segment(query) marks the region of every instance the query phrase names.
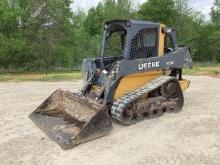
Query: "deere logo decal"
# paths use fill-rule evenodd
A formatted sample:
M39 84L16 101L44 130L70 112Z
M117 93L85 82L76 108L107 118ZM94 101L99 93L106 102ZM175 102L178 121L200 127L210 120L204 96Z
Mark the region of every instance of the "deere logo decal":
M160 61L156 61L158 62L151 62L140 64L138 65L138 69L141 70L149 69L153 68L157 68L160 67Z

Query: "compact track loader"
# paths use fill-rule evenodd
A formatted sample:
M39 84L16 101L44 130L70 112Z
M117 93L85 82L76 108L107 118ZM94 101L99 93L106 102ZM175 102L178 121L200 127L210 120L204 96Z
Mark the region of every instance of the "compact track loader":
M176 36L175 30L164 25L145 21L129 20L114 20L105 23L104 30L104 34L101 52L101 56L97 58L84 59L82 69L84 80L84 85L78 93L72 93L68 91L57 90L38 107L29 117L43 130L48 134L51 139L55 141L64 149L69 149L81 143L107 135L112 129L111 118L124 125L131 125L148 118L159 116L166 112L177 112L182 109L184 102L183 92L189 87L189 81L182 78L182 68L192 68L192 61L189 48L184 46L178 46Z

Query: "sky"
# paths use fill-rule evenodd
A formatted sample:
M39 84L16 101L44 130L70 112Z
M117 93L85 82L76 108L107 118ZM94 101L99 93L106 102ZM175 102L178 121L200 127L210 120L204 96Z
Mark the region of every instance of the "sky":
M208 20L209 18L209 14L214 1L215 0L190 0L190 6L194 8L194 9L200 11ZM97 5L101 0L74 0L74 4L72 6L73 10L75 10L79 8L84 10L87 11L88 11L88 9ZM136 1L140 3L140 4L146 1L147 0L134 0Z

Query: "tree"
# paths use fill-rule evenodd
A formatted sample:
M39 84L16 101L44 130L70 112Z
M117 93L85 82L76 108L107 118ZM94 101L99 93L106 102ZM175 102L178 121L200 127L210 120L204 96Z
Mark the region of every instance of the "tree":
M211 14L210 12L211 18L211 19L214 25L215 23L216 26L220 26L220 0L215 0L214 3L213 7L211 9Z
M135 17L135 13L133 8L133 4L131 0L105 0L101 2L100 2L97 7L93 8L92 8L88 11L88 15L85 21L85 23L84 25L88 33L92 36L97 35L101 35L103 26L105 21L107 21L115 19L128 19L133 18Z
M52 66L60 65L61 67L64 63L67 66L69 66L72 53L70 54L67 50L64 52L65 46L61 49L59 45L67 40L70 42L74 40L68 40L72 35L72 29L71 31L72 26L71 21L72 14L70 11L70 5L71 1L69 0L64 1L56 0L41 0L39 1L33 0L29 1L30 15L28 22L28 29L25 34L33 43L37 52L37 56L39 56L37 65L41 68L48 69ZM63 53L66 53L65 58L58 57L64 55Z
M170 26L173 24L176 13L175 6L175 4L173 0L149 0L140 6L139 15L140 18L146 20L155 22L159 22L167 25Z
M207 34L208 34L206 44L205 46L207 54L209 55L209 61L213 62L215 63L220 61L220 47L219 49L220 41L220 0L215 0L212 8L211 9L211 14L210 12L212 24L209 25L209 28Z
M88 12L87 19L86 17L84 25L86 30L91 36L100 35L102 26L103 26L103 23L105 19L104 14L104 7L102 3L99 3L97 7L95 8L91 8Z
M0 0L0 68L8 69L37 70L51 70L62 67L67 68L73 68L81 63L83 58L99 56L103 32L103 26L105 21L116 19L132 19L132 18L158 22L174 27L177 31L178 41L179 45L188 45L192 50L194 60L205 61L214 61L219 62L219 40L220 18L219 20L220 6L220 0L216 0L210 13L211 17L211 22L206 22L200 13L194 11L189 5L188 0L148 0L137 8L134 1L128 0L102 0L97 6L90 9L87 14L80 10L74 13L70 7L72 0Z
M49 69L55 66L61 67L62 66L69 67L73 62L73 43L76 42L73 38L74 20L73 14L70 8L71 0L19 0L0 0L0 19L1 23L0 28L0 42L2 43L0 47L0 61L1 59L0 67L9 68L13 65L13 68L24 68L29 69L33 68L44 69Z
M207 46L208 46L207 49L210 50L209 55L212 62L215 63L219 61L220 61L220 31L216 31L212 33L211 34L208 39L209 43Z
M21 7L17 6L14 0L0 0L0 23L1 21L0 28L0 44L0 67L9 68L14 67L18 67L22 62L23 57L24 57L22 52L25 51L25 41L22 37L21 31L20 28L20 24L18 15L22 12Z

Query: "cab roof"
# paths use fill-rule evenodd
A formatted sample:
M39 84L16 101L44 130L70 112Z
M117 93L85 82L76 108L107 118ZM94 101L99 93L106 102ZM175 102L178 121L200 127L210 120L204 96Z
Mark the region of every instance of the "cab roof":
M127 26L134 25L145 25L156 26L156 27L160 26L160 23L151 22L149 21L135 20L131 19L125 20L120 19L116 19L114 20L113 20L105 22L105 25L118 24L122 24L120 23L127 25Z

